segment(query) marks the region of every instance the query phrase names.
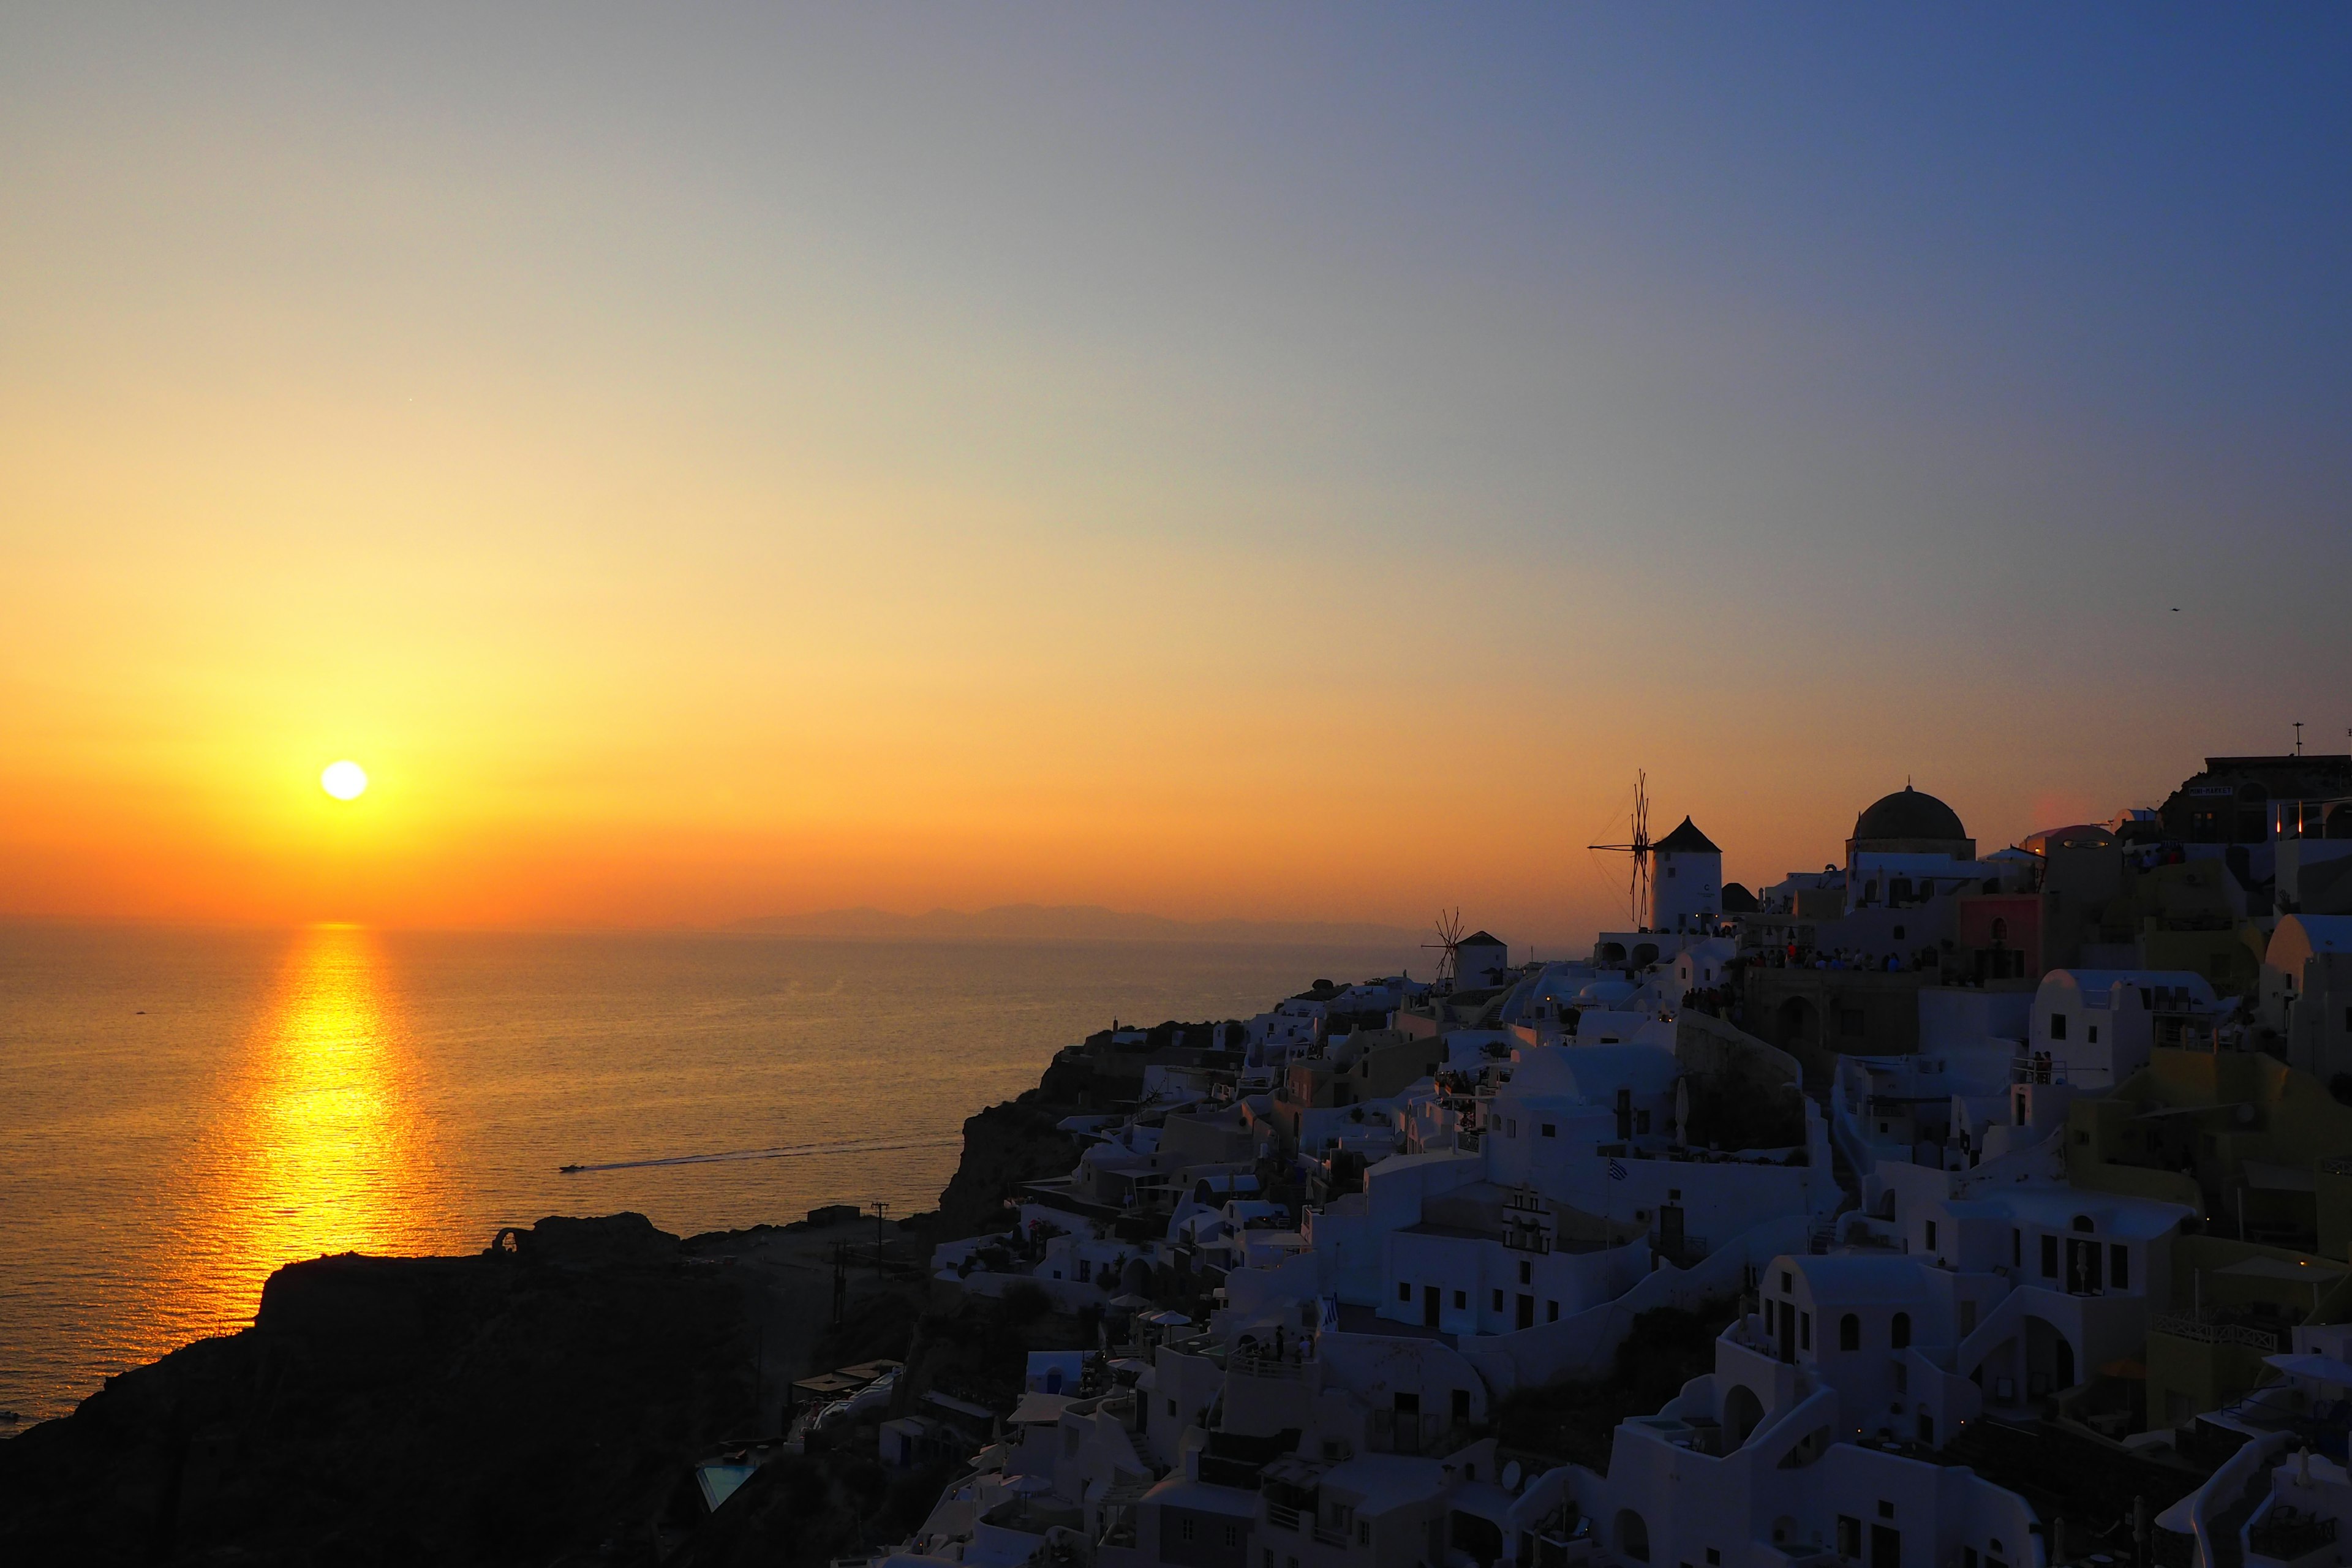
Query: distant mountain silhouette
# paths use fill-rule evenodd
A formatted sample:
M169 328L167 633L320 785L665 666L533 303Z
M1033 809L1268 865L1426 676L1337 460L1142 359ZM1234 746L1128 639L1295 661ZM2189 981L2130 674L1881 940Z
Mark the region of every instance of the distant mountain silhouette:
M1015 903L971 912L942 909L908 916L866 907L749 919L732 922L730 930L840 938L1261 942L1286 945L1384 945L1416 942L1420 935L1405 929L1364 922L1259 921L1231 919L1194 922L1092 906L1048 906Z

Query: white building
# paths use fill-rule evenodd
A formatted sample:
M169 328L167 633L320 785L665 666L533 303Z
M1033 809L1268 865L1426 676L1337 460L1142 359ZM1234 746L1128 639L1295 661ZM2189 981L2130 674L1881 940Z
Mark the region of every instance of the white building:
M2147 1066L2161 1034L2176 1033L2182 1021L2200 1022L2208 1029L2219 1019L2219 1006L2210 981L2193 972L2075 969L2050 971L2040 983L2031 1012L2029 1047L2036 1082L2068 1085L2079 1089L2110 1089Z
M1463 990L1485 989L1501 984L1509 969L1507 943L1482 930L1460 940L1454 947L1456 988Z
M1722 852L1686 816L1675 830L1654 845L1653 926L1662 931L1711 935L1717 931L1722 906Z
M2283 918L2271 934L2263 963L2258 1001L2260 1020L2285 1039L2287 1063L2328 1083L2338 1074L2352 1072L2352 915L2321 916L2292 914Z
M1962 1469L1861 1444L1880 1433L1940 1443L1975 1414L1977 1391L1930 1352L1950 1352L1951 1321L1934 1312L1932 1284L1910 1258L1849 1257L1779 1258L1764 1271L1759 1312L1739 1319L1717 1341L1716 1367L1654 1415L1619 1426L1607 1478L1589 1486L1587 1506L1620 1563L1782 1568L1793 1559L1829 1555L1873 1568L1944 1568L1956 1562L2032 1567L2041 1562L2034 1514L2023 1500Z

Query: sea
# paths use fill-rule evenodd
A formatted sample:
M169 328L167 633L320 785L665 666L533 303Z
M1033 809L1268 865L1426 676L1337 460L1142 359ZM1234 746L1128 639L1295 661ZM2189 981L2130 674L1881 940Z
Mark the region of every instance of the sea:
M0 1436L68 1410L111 1374L250 1322L268 1275L284 1263L327 1254L426 1255L480 1251L501 1227L560 1215L637 1211L678 1235L797 1219L819 1205L847 1202L898 1216L932 1207L957 1162L966 1117L1033 1086L1055 1051L1113 1023L1249 1016L1313 982L1393 973L1421 954L1406 949L1164 942L860 942L732 933L446 933L327 925L279 931L0 924Z

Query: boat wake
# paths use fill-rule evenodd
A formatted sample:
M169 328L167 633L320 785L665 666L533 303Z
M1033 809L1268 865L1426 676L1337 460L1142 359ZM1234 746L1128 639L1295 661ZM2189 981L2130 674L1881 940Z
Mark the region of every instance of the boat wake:
M696 1153L621 1162L567 1164L560 1167L561 1173L583 1173L630 1169L875 1152L959 1145L962 1142L961 1134L918 1139L856 1141L782 1146L751 1150Z

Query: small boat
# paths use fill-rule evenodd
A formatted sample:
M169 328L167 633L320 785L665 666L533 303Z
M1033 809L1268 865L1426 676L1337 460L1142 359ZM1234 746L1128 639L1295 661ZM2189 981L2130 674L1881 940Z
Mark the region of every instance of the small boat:
M560 1166L560 1173L574 1173L582 1172L586 1167L578 1163L572 1163Z

